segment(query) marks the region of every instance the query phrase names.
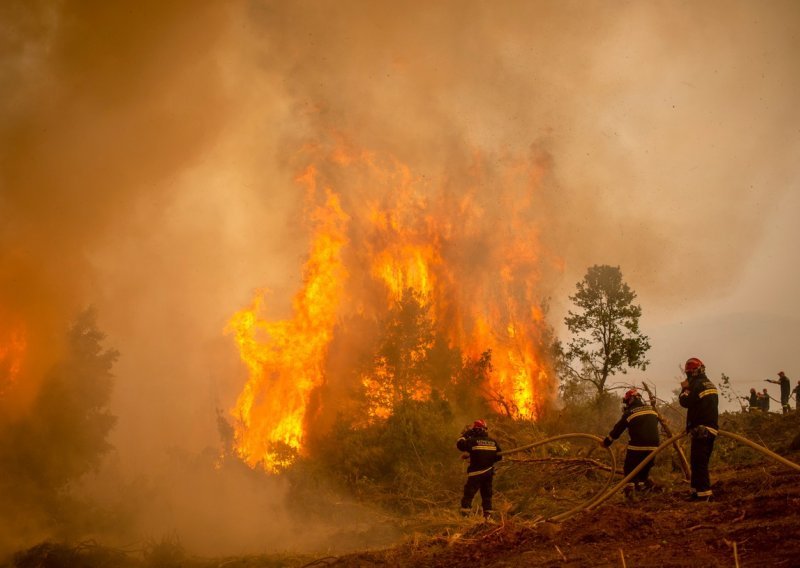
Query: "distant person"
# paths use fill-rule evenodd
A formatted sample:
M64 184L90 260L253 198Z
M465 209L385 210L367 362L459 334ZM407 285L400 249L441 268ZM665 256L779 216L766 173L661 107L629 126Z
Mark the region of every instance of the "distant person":
M787 414L790 409L789 404L791 386L790 381L783 371L778 372L778 380L765 379L768 382L780 385L780 400L783 414Z
M691 488L690 501L707 501L711 499L712 493L708 466L718 431L718 391L713 383L707 378L703 362L697 358L689 358L685 364L686 380L681 382L682 391L679 396L679 404L687 409L686 430L691 436L690 462L691 470Z
M751 412L758 411L761 411L759 397L757 392L755 388L750 388L750 393L749 397L740 397L748 402L749 406L748 410Z
M760 395L760 399L761 407L762 411L766 413L770 411L770 397L765 387Z
M497 442L488 436L488 428L484 420L480 419L475 421L471 427L467 426L462 432L456 444L457 449L467 454L463 457L470 460L467 470L467 480L463 490L463 496L461 502L461 512L464 517L470 514L472 501L476 493L480 491L484 519L491 519L492 508L494 464L502 458L499 454L502 450Z
M609 447L627 428L629 433L629 441L627 446L623 470L625 477L634 469L660 445L658 415L652 406L643 402L641 394L635 388L627 391L623 397L623 409L622 416L602 442L603 447ZM653 459L629 482L624 489L625 497L633 499L637 491L640 492L654 488L654 484L649 478L649 473L654 463Z
M795 387L792 392L795 394L796 408L796 410L800 410L800 380L798 380L797 384Z

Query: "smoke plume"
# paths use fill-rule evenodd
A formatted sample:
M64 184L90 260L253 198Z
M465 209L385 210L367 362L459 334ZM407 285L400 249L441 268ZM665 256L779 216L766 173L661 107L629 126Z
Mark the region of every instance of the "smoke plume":
M219 444L215 410L231 408L247 377L224 326L259 287L271 288L273 317L289 315L310 243L302 189L295 181L312 149L345 143L380 160L403 164L426 196L451 209L470 203L482 239L460 251L465 268L520 236L509 222L516 211L542 246L535 293L559 306L590 263L620 265L633 288L655 308L697 302L724 293L744 270L775 205L796 181L800 153L797 58L800 8L794 1L681 3L512 1L495 4L477 1L380 3L363 1L116 2L8 0L0 6L0 303L0 394L0 428L10 428L27 413L47 370L63 355L63 332L82 309L94 304L108 344L119 351L112 409L119 420L111 438L124 476L159 473L169 466L167 449L198 453ZM346 206L377 197L382 188L334 178L329 178ZM23 341L24 353L6 346ZM280 504L282 488L269 494Z

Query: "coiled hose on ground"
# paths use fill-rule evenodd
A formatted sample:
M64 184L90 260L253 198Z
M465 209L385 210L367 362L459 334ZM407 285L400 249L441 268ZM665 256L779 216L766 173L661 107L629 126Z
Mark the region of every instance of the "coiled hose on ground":
M569 510L544 520L552 522L561 522L584 510L589 511L594 510L627 484L640 471L662 451L687 435L686 431L671 437L659 446L618 483L609 489L616 467L616 463L614 455L610 448L606 448L609 453L612 465L608 480L599 492L586 501ZM800 471L799 465L740 435L720 429L717 435L730 438L749 447L790 468ZM503 456L515 453L564 439L573 438L581 438L593 440L599 444L603 440L599 437L591 434L578 433L564 434L548 438L529 444L501 452Z

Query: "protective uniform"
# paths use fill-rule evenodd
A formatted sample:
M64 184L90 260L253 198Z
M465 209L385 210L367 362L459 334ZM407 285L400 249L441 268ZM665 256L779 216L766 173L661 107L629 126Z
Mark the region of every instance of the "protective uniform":
M660 443L658 415L651 405L643 403L641 396L635 389L631 389L625 394L623 401L625 405L622 416L603 441L603 446L608 447L627 429L629 433L629 441L626 452L623 470L625 476L635 469L649 454L656 450ZM631 497L635 488L641 490L651 487L652 483L649 479L649 472L654 464L654 460L648 463L629 483L625 490L625 494Z
M488 430L483 420L476 420L471 429L466 429L456 443L456 447L461 451L468 453L469 464L467 470L467 480L464 487L461 503L461 511L463 515L468 515L471 510L471 503L476 493L480 491L484 518L488 519L492 512L492 505L494 464L503 458L497 454L502 451L498 443L488 435Z
M764 412L769 412L770 408L770 397L768 393L766 387L762 392L760 396L760 400L761 410Z
M679 396L679 403L687 409L686 431L691 435L690 463L691 467L691 499L696 500L707 500L711 498L712 493L708 466L718 431L718 390L705 374L705 367L699 359L693 358L687 361L686 366L687 379Z
M761 411L758 394L753 387L751 388L749 397L742 397L748 401L749 407L749 411L753 412L754 411Z
M767 381L779 385L781 394L780 397L781 401L782 411L785 415L789 410L789 403L791 388L790 381L783 371L778 372L779 381L769 380Z
M800 410L800 379L792 392L795 394L796 406L796 410Z

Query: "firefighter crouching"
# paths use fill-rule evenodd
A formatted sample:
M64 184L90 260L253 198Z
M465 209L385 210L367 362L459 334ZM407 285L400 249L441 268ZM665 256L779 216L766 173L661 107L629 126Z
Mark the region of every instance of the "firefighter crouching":
M635 469L650 453L657 449L660 443L658 415L652 406L643 402L641 395L635 388L627 391L623 397L623 411L622 416L602 442L603 447L609 447L627 429L629 433L629 441L626 452L623 470L625 476ZM625 497L633 499L636 491L651 490L655 486L649 478L649 473L655 460L651 460L624 488Z
M479 490L481 495L483 515L487 520L491 518L492 510L492 504L494 464L502 458L498 453L502 451L497 442L488 436L488 429L485 421L480 419L475 421L471 427L466 427L457 441L456 446L460 451L465 452L464 459L469 459L469 464L467 470L467 479L463 492L461 503L461 515L466 516L470 515L473 497Z
M687 409L686 431L691 435L690 463L691 469L691 488L690 501L707 501L711 499L712 493L708 466L718 431L718 392L714 384L706 377L704 363L696 358L689 358L685 365L686 380L681 383L682 390L679 396L679 403Z

